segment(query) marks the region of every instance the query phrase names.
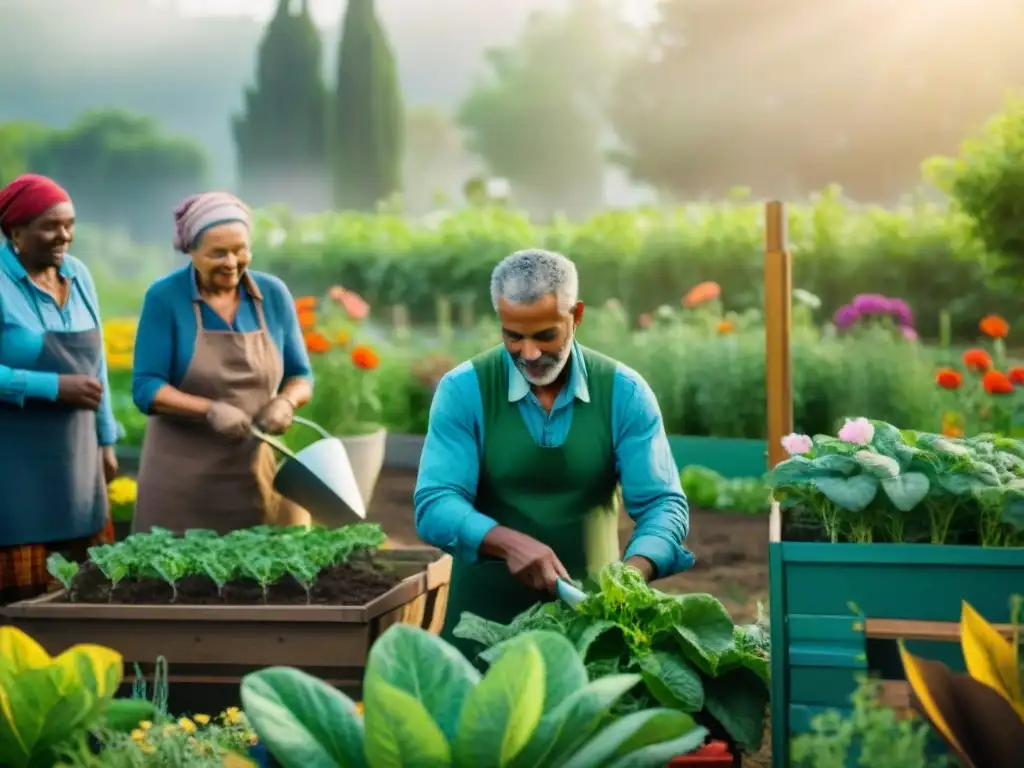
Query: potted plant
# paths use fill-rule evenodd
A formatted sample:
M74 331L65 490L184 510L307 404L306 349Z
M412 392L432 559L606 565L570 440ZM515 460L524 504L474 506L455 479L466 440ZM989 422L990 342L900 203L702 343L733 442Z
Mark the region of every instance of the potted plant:
M900 638L923 642L923 656L963 667L947 643L955 637L962 598L996 621L1007 621L1009 598L1024 580L1024 441L989 433L962 439L898 428L885 422L858 418L848 419L836 436L791 434L782 440L791 457L774 467L770 479L774 497L770 523L769 563L772 653L773 756L787 762L789 735L807 732L815 714L826 708L845 710L860 674L875 673L885 676L893 697L908 696L896 645Z
M436 637L413 627L397 626L385 633L371 651L364 681L364 715L349 697L295 668L270 668L246 676L240 689L243 708L259 740L284 768L320 765L382 767L418 765L460 768L600 768L665 765L674 757L700 748L708 734L688 714L669 708L642 709L619 717L611 713L617 701L641 681L640 674L621 674L590 681L585 665L568 639L553 632L532 632L507 645L483 677L455 648Z
M308 408L308 417L341 440L345 447L364 503L368 506L384 463L387 438L386 428L381 424L381 405L377 390L380 359L373 347L357 339L370 312L369 305L355 293L335 285L323 300L307 296L297 300L297 310L317 379L313 401Z
M110 515L114 525L115 537L119 542L130 535L137 495L137 483L134 478L121 476L114 479L108 486L108 498L110 506Z

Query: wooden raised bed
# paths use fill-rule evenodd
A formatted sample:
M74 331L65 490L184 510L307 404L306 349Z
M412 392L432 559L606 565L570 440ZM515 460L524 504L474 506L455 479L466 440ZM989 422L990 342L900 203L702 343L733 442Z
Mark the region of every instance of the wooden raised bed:
M392 565L402 581L383 595L362 606L288 605L135 605L66 603L58 600L60 592L0 608L4 620L28 633L51 654L57 654L78 643L92 643L116 649L124 657L126 674L136 664L150 668L159 655L166 659L170 673L169 682L232 684L253 669L276 665L295 666L338 686L359 685L371 644L388 628L397 623L412 624L438 634L445 618L452 559L436 549L382 550L375 559Z

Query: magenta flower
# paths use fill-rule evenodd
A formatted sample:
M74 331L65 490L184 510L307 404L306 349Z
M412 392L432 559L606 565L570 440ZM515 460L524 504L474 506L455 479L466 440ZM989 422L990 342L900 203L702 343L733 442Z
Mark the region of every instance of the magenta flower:
M851 306L861 315L876 315L889 314L891 310L891 300L886 296L879 294L857 294L851 302Z
M847 304L841 307L834 313L833 320L834 324L841 330L847 330L855 324L861 319L861 312L852 305Z
M914 342L918 340L918 335L915 329L907 325L903 325L900 329L902 336L908 341Z

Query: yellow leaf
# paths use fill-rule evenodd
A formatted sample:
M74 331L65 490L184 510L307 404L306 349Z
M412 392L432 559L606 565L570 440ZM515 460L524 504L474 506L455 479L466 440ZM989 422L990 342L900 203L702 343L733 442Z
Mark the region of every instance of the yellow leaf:
M907 652L902 641L899 641L899 649L901 658L908 683L920 703L924 713L950 746L958 752L963 753L963 748L953 734L949 725L943 716L929 690L923 674L919 668L917 658Z
M114 650L102 646L89 644L80 644L71 647L54 660L55 664L77 671L77 655L88 659L96 684L95 694L103 699L115 694L123 676L123 656ZM74 677L76 683L80 684L84 681L79 681L77 673Z
M0 668L6 673L14 674L31 669L45 668L53 661L50 656L36 641L20 630L12 626L2 626L0 630Z
M1024 720L1024 702L1021 697L1021 684L1015 651L1010 641L1003 636L965 601L962 604L961 629L961 645L967 669L972 678L996 691L1012 704Z

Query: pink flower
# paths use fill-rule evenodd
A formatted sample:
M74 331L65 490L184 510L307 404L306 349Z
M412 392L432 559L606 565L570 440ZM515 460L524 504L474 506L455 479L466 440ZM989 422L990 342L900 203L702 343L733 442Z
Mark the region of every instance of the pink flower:
M806 454L810 452L813 448L812 439L807 435L795 433L790 433L781 439L782 447L792 456Z
M846 419L845 423L838 433L839 439L855 444L862 445L867 445L871 443L875 431L873 425L865 417L859 417L855 419Z
M918 335L915 329L909 326L902 326L900 329L902 336L907 340L913 342L918 340Z

